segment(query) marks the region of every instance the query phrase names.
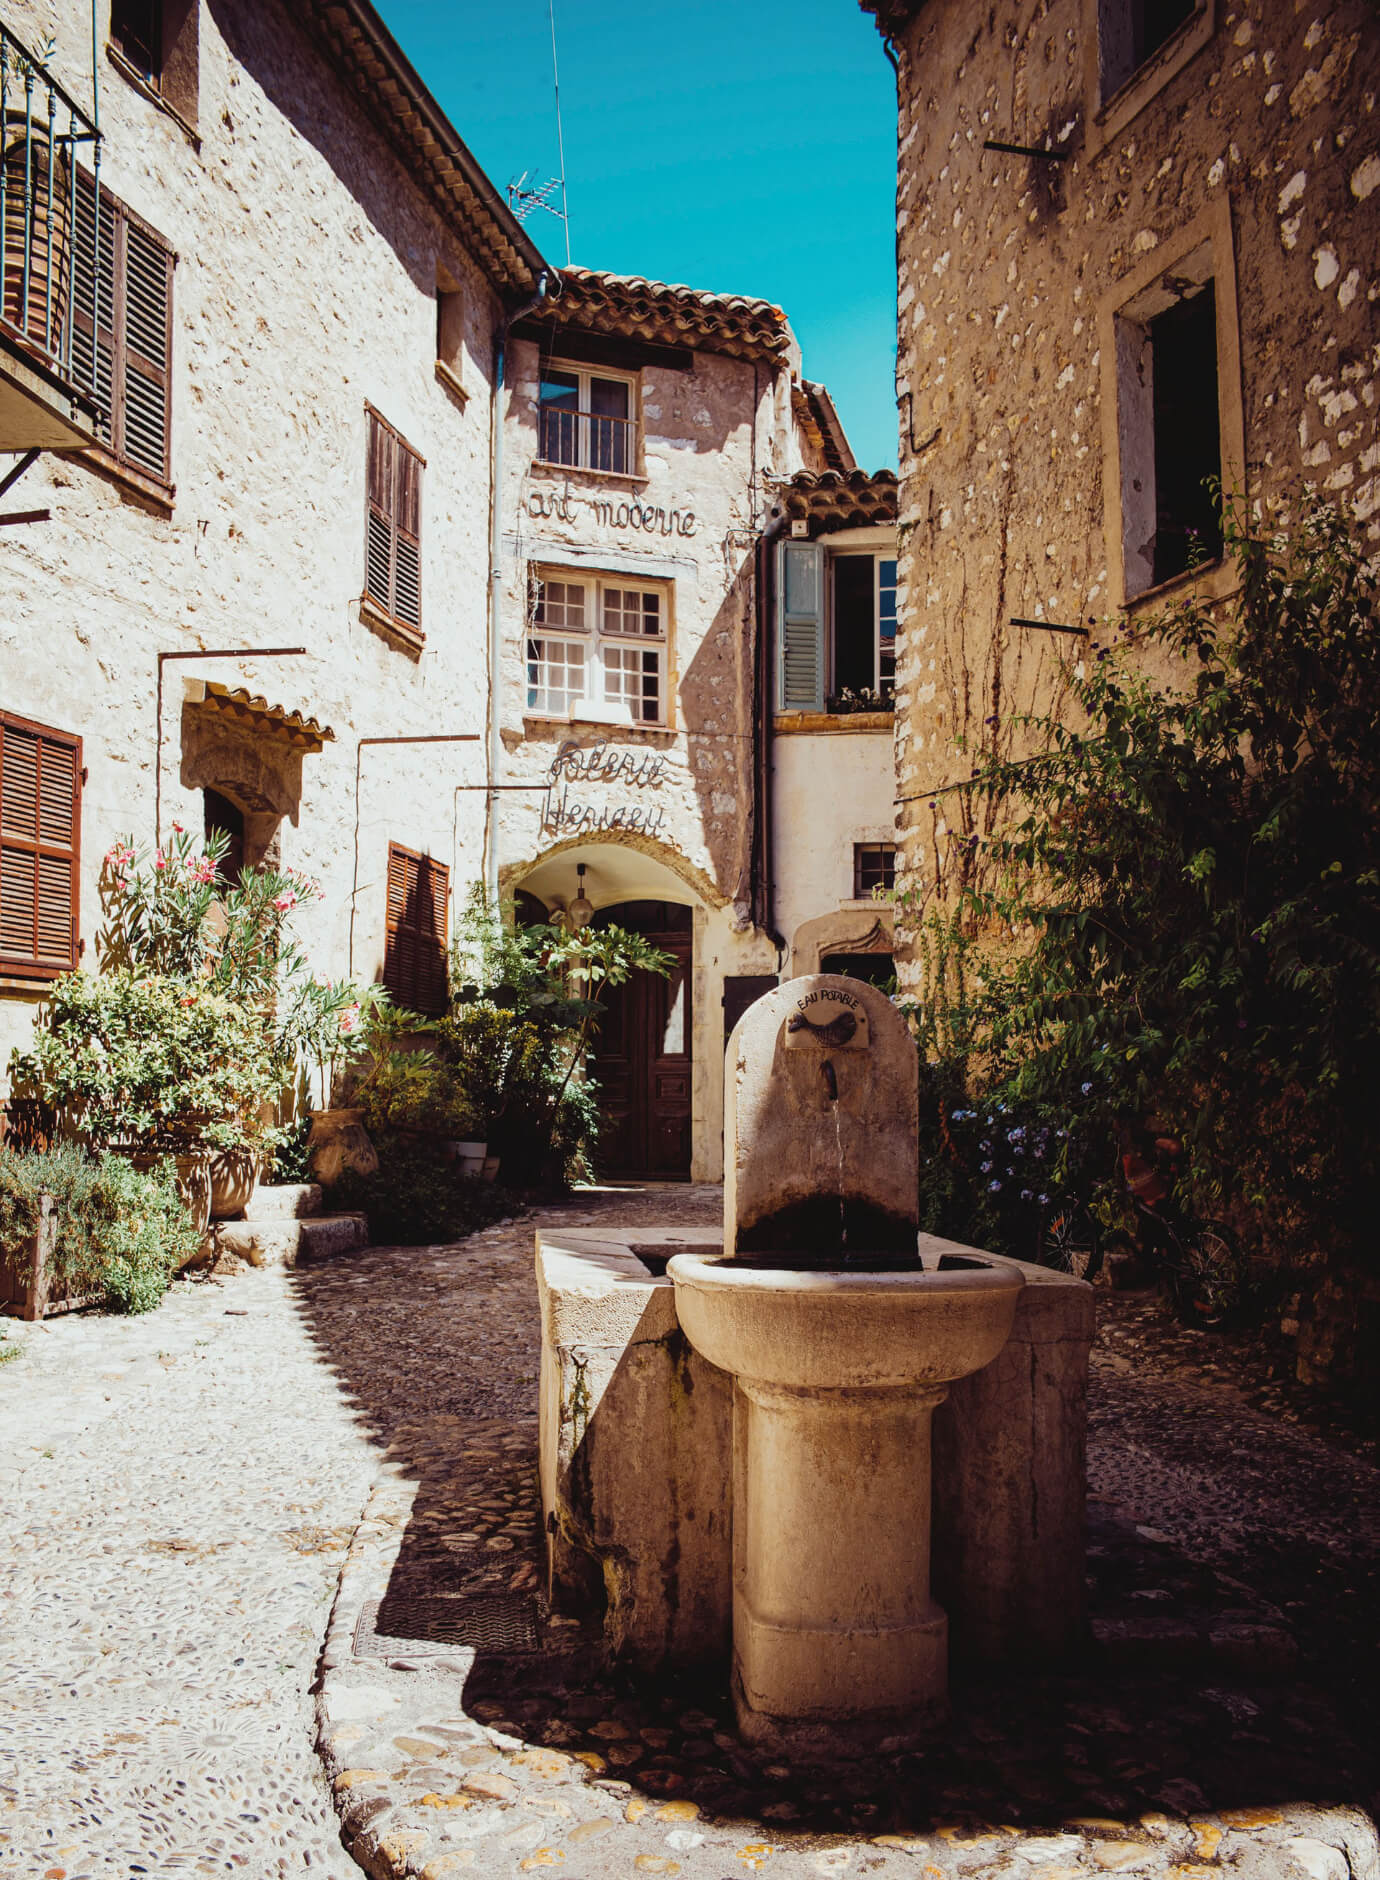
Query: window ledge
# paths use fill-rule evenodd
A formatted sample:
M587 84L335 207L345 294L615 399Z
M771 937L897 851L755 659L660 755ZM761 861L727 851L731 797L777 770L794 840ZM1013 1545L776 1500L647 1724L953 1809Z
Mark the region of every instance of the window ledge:
M1197 598L1208 602L1228 598L1240 585L1240 570L1236 557L1228 557L1204 563L1140 591L1122 602L1120 612L1134 617L1169 603Z
M166 517L173 513L176 492L175 485L166 484L129 464L101 445L95 445L80 452L76 459L127 492L136 496Z
M608 482L646 486L651 480L646 474L631 472L620 472L577 465L566 465L535 457L530 465L533 470L556 472L566 476L592 479L599 482Z
M616 739L652 739L668 743L677 736L675 728L664 724L630 724L624 721L578 717L565 718L525 713L523 717L524 736L538 741L574 731L599 734L607 743Z
M367 595L359 598L359 616L361 621L395 643L403 650L418 657L424 649L427 638L423 632L399 620Z
M127 82L157 109L172 120L187 138L196 152L201 151L201 139L198 131L138 69L113 43L108 42L105 48L108 60Z
M1203 0L1173 34L1105 100L1100 98L1101 82L1098 68L1100 37L1096 0L1085 0L1085 29L1088 33L1090 96L1093 108L1089 110L1085 155L1091 158L1106 147L1159 93L1212 38L1215 26L1215 0Z
M468 403L470 395L457 372L444 360L437 358L435 362L435 377L459 402L462 409Z
M53 981L75 969L68 967L56 968L38 967L31 973L22 974L12 969L0 970L0 995L17 994L38 998L46 996Z
M777 712L773 718L773 728L778 733L809 733L842 734L852 732L892 732L894 725L894 711L844 713L810 712Z

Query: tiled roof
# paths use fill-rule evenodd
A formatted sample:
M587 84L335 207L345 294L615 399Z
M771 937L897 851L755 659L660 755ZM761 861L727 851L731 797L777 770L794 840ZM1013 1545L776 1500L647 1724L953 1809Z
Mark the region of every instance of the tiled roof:
M542 325L631 338L649 343L719 353L746 359L775 361L787 353L793 342L783 309L765 301L737 295L723 295L672 284L575 267L559 270L554 289L538 310Z
M294 741L313 751L320 751L326 741L334 741L335 733L331 728L281 705L271 705L264 697L252 694L245 688L230 688L220 683L205 682L206 703L216 711L241 721L252 722L278 733L286 733Z
M793 521L806 520L812 537L844 529L895 523L897 516L897 475L889 469L870 473L856 469L844 474L831 470L819 473L803 471L776 486L774 512Z
M829 392L823 384L802 379L792 388L793 408L796 418L817 449L824 455L825 468L847 474L858 467Z
M368 0L293 0L291 11L302 27L321 43L363 111L384 134L408 170L428 192L442 214L456 226L500 295L510 301L531 295L545 263L536 248L394 40Z

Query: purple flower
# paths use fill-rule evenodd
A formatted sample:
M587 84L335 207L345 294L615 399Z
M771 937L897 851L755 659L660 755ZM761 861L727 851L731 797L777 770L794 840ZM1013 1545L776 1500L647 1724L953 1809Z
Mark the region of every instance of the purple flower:
M1032 1198L1032 1192L1029 1188L1025 1188L1020 1191L1020 1199L1024 1202L1029 1202Z
M1038 1203L1043 1207L1049 1204L1050 1198L1048 1194L1042 1193L1037 1196Z
M989 1192L997 1193L1001 1190L1002 1184L1000 1180L994 1179L988 1183Z
M1091 1082L1085 1082L1080 1086L1082 1094L1086 1096L1091 1093L1093 1086Z
M980 1171L984 1174L990 1174L993 1168L993 1163L990 1159L983 1161L980 1165Z

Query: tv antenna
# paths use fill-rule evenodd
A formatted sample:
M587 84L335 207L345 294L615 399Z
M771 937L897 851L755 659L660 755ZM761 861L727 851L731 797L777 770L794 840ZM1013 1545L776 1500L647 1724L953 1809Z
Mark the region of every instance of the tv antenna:
M564 233L566 266L571 261L562 120L561 116L556 37L554 21L554 0L547 0L551 40L555 113L558 148L559 176L538 180L536 171L526 170L507 185L507 194L511 210L519 223L524 223L536 209L544 210L561 222Z

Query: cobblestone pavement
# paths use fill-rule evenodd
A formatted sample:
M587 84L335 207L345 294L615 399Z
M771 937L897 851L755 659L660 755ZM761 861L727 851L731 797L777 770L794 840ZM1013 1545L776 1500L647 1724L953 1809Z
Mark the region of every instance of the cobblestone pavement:
M321 1752L350 1849L372 1875L509 1876L549 1868L574 1880L657 1874L692 1880L864 1873L917 1880L1066 1880L1115 1871L1191 1880L1377 1880L1373 1684L1362 1700L1362 1652L1372 1647L1378 1473L1372 1458L1250 1400L1216 1348L1168 1332L1145 1302L1110 1301L1093 1371L1091 1593L1100 1649L1064 1677L956 1684L953 1728L935 1750L806 1775L743 1752L715 1682L640 1686L602 1674L580 1630L540 1614L541 1652L450 1647L433 1621L438 1603L510 1617L538 1586L541 1545L535 1477L538 1329L530 1216L448 1249L374 1249L310 1269L179 1288L159 1313L135 1322L76 1316L26 1334L26 1356L0 1368L0 1587L6 1595L0 1753L0 1880L169 1873L354 1874L312 1746L312 1679L339 1573L317 1704ZM717 1221L718 1188L579 1195L554 1211L565 1224ZM422 1635L431 1651L386 1644Z
M229 1283L181 1282L156 1313L132 1319L74 1313L34 1327L5 1324L7 1349L22 1340L20 1357L0 1368L0 1877L122 1877L133 1875L355 1876L312 1745L312 1681L338 1572L379 1461L306 1334L286 1274L251 1271Z
M727 1693L713 1681L662 1680L651 1688L601 1673L577 1628L545 1623L540 1654L451 1648L431 1620L455 1598L477 1616L532 1594L541 1562L534 1411L539 1330L531 1271L533 1220L492 1228L458 1249L375 1253L303 1274L300 1297L315 1335L391 1458L351 1550L324 1660L321 1745L353 1852L372 1875L514 1874L550 1867L574 1878L655 1873L711 1880L758 1870L787 1879L825 1873L1058 1880L1099 1872L1333 1880L1380 1873L1367 1809L1376 1801L1371 1703L1353 1710L1349 1663L1371 1640L1364 1593L1379 1553L1375 1463L1249 1404L1202 1349L1181 1346L1145 1303L1109 1300L1093 1383L1091 1578L1096 1650L1067 1676L955 1683L953 1728L934 1750L810 1773L746 1752L733 1736ZM577 1196L558 1212L564 1225L718 1221L717 1188ZM1332 1629L1303 1626L1325 1557Z

